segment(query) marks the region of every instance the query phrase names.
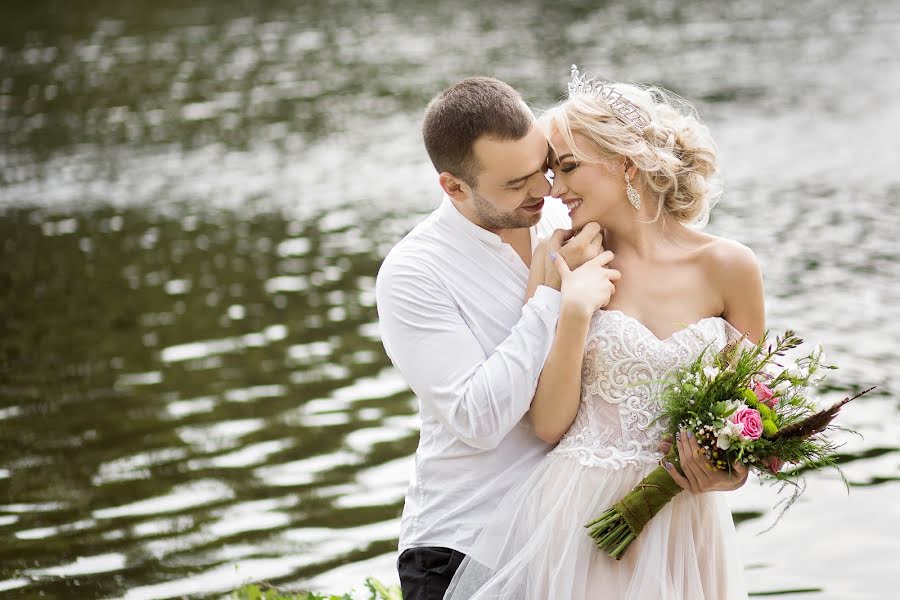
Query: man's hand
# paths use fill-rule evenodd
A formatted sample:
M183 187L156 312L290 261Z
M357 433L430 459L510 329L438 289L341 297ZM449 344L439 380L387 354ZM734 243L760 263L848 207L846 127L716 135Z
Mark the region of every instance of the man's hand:
M554 251L564 258L566 265L573 271L604 252L603 243L603 238L600 225L594 221L586 225L577 235L571 230L558 229L539 247L538 251L549 253ZM561 278L553 260L546 260L545 264L543 284L561 290Z
M670 463L663 461L663 465L675 481L682 489L695 493L702 493L712 491L733 491L743 486L747 479L749 470L745 465L738 461L733 465L731 472L712 467L703 454L693 435L687 435L687 430L682 430L676 440L680 462L685 475L681 475L675 467ZM671 450L673 441L671 434L665 434L657 449L665 455Z

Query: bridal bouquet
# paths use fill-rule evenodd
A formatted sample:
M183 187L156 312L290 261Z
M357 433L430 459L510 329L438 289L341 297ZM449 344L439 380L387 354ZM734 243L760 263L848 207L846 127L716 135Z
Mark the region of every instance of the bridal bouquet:
M766 335L755 345L744 337L710 356L705 351L690 365L674 371L674 377L667 381L661 398L662 410L657 419L668 419L668 431L672 434L680 430L690 431L711 467L729 471L739 461L762 477L794 484L796 491L788 507L803 489L796 482L802 470L836 467L834 453L838 446L822 434L828 429L845 429L830 423L844 404L874 389L870 388L824 409L817 406L809 392L824 379L823 370L838 368L824 363L822 347L790 364L780 364L778 360L804 341L789 330L772 344L766 346ZM619 560L652 517L683 490L661 465L643 479L630 493L596 519L585 525L598 547ZM677 448L674 444L666 459L682 473ZM787 463L796 468L782 470Z

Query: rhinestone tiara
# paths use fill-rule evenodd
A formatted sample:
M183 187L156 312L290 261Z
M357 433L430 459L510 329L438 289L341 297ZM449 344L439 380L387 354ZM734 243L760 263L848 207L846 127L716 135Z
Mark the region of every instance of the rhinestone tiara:
M638 134L643 135L644 130L649 123L640 110L634 104L613 88L611 82L594 79L580 73L577 66L573 64L571 68L571 76L568 86L568 93L569 97L579 94L587 94L603 98L617 119L636 130Z

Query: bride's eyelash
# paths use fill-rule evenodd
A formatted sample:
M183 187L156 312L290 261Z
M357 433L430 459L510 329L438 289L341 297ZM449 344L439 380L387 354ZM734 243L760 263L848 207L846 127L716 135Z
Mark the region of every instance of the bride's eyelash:
M579 166L578 163L570 163L560 168L560 170L565 173L568 173L572 171Z

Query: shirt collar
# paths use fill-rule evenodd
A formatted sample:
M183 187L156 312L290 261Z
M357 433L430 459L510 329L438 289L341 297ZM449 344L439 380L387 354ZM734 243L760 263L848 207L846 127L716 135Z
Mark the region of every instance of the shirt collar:
M441 215L456 228L484 242L488 245L494 247L501 247L504 243L500 236L479 226L471 221L458 210L447 195L445 194L439 209Z

